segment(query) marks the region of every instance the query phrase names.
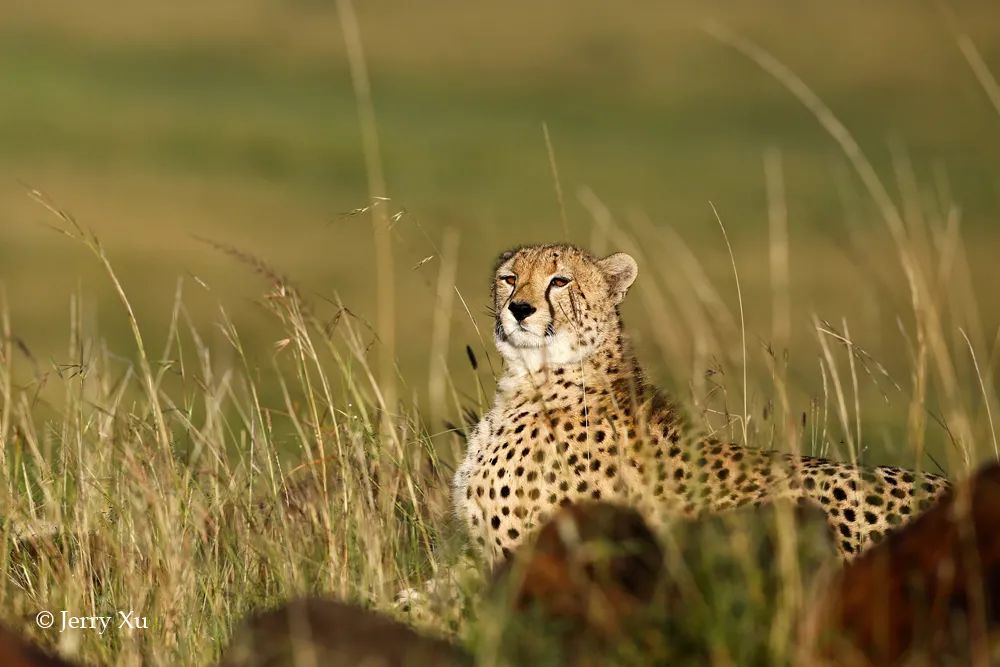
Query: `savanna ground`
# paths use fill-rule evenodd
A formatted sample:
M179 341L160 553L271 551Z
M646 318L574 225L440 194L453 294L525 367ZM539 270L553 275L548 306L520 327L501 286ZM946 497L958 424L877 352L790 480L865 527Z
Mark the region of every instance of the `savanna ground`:
M370 116L358 108L343 24L333 3L244 1L189 5L94 3L6 2L0 24L0 202L0 275L4 315L0 362L0 448L7 575L0 590L5 620L71 656L113 664L208 664L245 611L305 592L328 591L386 609L398 589L454 564L464 544L448 512L448 479L460 445L444 424L488 403L497 366L484 306L491 259L510 245L568 238L600 251L626 249L639 259L640 278L623 311L651 378L674 393L696 424L751 443L964 474L969 466L995 456L1000 302L995 296L1000 129L1000 16L992 3L781 3L550 3L365 3L357 10L369 72L387 200L371 198L363 130ZM33 626L42 609L102 614L130 608L149 618L148 631L56 634ZM762 46L814 90L827 107L808 110L789 75L703 29L711 21ZM431 624L463 636L473 606ZM856 154L835 123L847 128L865 154ZM389 244L377 245L377 225L390 226Z

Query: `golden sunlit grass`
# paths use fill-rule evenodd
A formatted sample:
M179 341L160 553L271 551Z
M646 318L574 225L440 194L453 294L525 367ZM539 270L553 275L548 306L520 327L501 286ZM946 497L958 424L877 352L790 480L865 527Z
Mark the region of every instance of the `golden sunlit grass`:
M67 343L70 363L47 381L63 386L64 400L47 410L35 403L37 385L16 383L27 362L5 320L0 423L3 448L7 577L2 592L9 618L23 618L23 628L67 653L105 664L207 664L216 658L232 627L249 610L308 592L327 592L390 611L396 591L452 569L463 551L462 535L450 518L449 477L455 454L452 437L424 419L407 399L387 407L370 356L379 343L373 328L339 305L309 303L294 286L254 258L237 254L237 259L271 285L262 300L285 332L266 355L249 355L224 309L213 324L190 321L179 290L165 349L153 353L144 347L136 320L136 363L113 353L81 326L79 301L74 301ZM679 348L699 339L720 372L686 409L703 417L705 428L739 438L745 427L750 443L872 459L875 455L863 425L860 386L881 379L878 362L850 341L848 329L816 321L820 371L830 387L802 422L778 370L784 362L768 348L752 347L749 354L765 361L774 374L751 379L755 387L772 381L773 405L734 409L725 392L742 396L742 381L729 381L726 369L743 369L738 320L719 307L718 286L685 280L671 289L709 298L689 300L682 316L649 314L670 319ZM913 349L913 378L923 377L932 396L941 395L951 411L940 415L928 397L916 407L953 432L949 471L962 475L967 461L990 455L988 405L996 405L992 382L966 362L973 344L945 329L925 330L960 317L939 299L932 306L950 314L932 320L920 312L905 314L908 340L952 340L936 350ZM43 609L102 614L129 608L150 619L149 630L54 634L31 629L34 614ZM63 232L82 242L104 266L128 314L130 286L120 284L97 239L65 213L45 201ZM464 636L475 613L462 595L436 614L413 619L439 632ZM436 391L442 415L484 407L483 401L447 400L452 382L439 366ZM739 655L754 655L760 638L740 633L718 639ZM205 343L206 328L219 327L228 345L216 351ZM940 256L915 265L940 284ZM962 374L944 395L938 374L941 366ZM929 467L929 461L896 451L894 462ZM279 388L279 400L261 402L264 384ZM914 390L906 379L883 390L906 395ZM788 656L792 647L767 639L775 655ZM445 262L442 302L453 292ZM993 360L996 351L981 347L978 357ZM608 232L628 237L628 230L615 226ZM655 273L645 279L662 285Z
M395 375L389 329L404 338L407 327L394 325L391 285L381 288L377 322L370 324L340 302L304 292L262 260L224 241L220 258L267 286L258 301L279 333L266 349L250 349L224 303L211 319L192 318L185 303L195 280L180 281L160 349L154 349L134 306L146 285L122 280L98 236L40 193L31 192L58 230L97 259L133 335L127 349L111 349L84 324L85 294L71 302L64 363L36 359L17 336L3 304L0 355L0 492L4 501L4 580L0 590L8 621L66 654L102 664L204 665L216 660L233 627L249 610L306 593L325 592L391 612L397 591L454 573L465 552L464 537L451 516L449 483L460 440L441 424L468 410L483 411L492 387L463 395L459 375L469 372L447 363L455 317L477 332L485 296L477 286L455 285L460 253L476 239L451 230L435 248L436 268L431 299L421 304L432 320L427 417L406 378ZM731 308L748 265L767 264L774 279L770 295L779 314L787 309L796 258L787 241L781 155L772 152L762 167L770 187L770 241L756 257L736 243L727 249L735 274L716 284L677 231L655 226L639 212L619 217L592 190L571 191L558 176L559 143L544 133L559 200L575 198L594 218L589 230L594 250L621 249L635 254L642 272L630 318L642 317L647 341L673 385L690 389L678 399L700 429L750 444L874 463L896 463L963 476L972 464L996 455L998 332L986 330L978 309L982 295L970 279L957 202L890 192L851 134L797 76L750 42L716 32L788 87L810 110L845 152L885 234L852 232L852 259L866 267L866 252L889 250L876 271L843 275L843 291L870 292L895 323L899 335L877 349L853 338L852 314L831 323L811 312L815 345L805 354L812 376L791 376L786 356L791 314L776 316L769 338L748 331L741 308ZM771 617L750 615L741 626L709 628L719 665L748 654L788 661L794 632L753 633L747 627L768 627ZM150 621L147 630L55 633L33 627L40 610L88 615L131 610ZM457 596L413 622L474 644L477 581L457 584ZM781 550L780 568L791 593L775 628L789 629L804 594L792 548ZM886 444L864 418L876 403L907 425L899 441ZM693 581L708 599L728 600L739 593L731 581ZM490 344L479 334L467 352L487 374ZM907 365L890 371L879 358L889 348L903 348ZM368 205L366 216L387 237L385 207ZM370 175L372 203L384 194L378 167ZM381 239L381 263L392 261L388 238ZM379 151L373 135L369 136L369 159ZM818 377L822 392L803 391ZM753 610L774 613L769 601Z

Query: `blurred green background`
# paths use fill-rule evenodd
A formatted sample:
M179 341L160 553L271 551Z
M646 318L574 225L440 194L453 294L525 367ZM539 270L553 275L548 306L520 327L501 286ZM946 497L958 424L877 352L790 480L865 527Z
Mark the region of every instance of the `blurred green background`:
M773 333L764 155L778 150L784 169L791 256L790 365L806 395L821 386L812 316L850 323L852 336L905 382L909 367L897 320L907 321L907 297L878 222L839 149L788 92L746 59L702 31L711 20L758 42L808 82L858 138L896 197L921 202L931 212L960 206L970 283L979 297L981 319L973 340L990 352L1000 317L994 264L1000 249L1000 119L957 44L967 33L993 73L1000 73L1000 5L994 2L687 2L509 1L504 3L367 1L358 3L392 212L407 211L392 228L403 395L425 397L442 238L455 229L459 250L457 283L482 327L491 259L508 245L564 238L543 129L548 127L563 189L571 239L588 243L593 218L578 193L591 191L619 221L646 219L655 230L673 229L685 240L730 308L737 306L728 255L708 202L714 202L728 228L743 282L749 344L754 359ZM369 218L343 214L368 202L358 119L336 5L318 0L219 0L199 2L4 0L0 15L0 274L16 332L42 366L65 361L70 294L83 292L87 325L123 354L132 349L123 312L95 262L81 247L43 227L51 216L26 197L25 185L40 189L100 236L132 299L153 350L161 349L178 279L184 277L187 305L208 334L221 304L236 319L250 348L266 361L280 333L256 303L269 286L247 268L193 238L200 235L237 247L284 272L319 300L337 294L359 316L375 320L374 252ZM685 379L708 369L667 367L657 354L659 331L644 318L651 292L627 302L624 313L655 379L685 393ZM459 390L472 390L463 346L478 343L468 317L456 306L448 349ZM874 400L872 418L889 428L905 420L905 402ZM653 243L637 291L656 273L669 283L670 265L657 266ZM996 376L995 359L986 359L986 375Z

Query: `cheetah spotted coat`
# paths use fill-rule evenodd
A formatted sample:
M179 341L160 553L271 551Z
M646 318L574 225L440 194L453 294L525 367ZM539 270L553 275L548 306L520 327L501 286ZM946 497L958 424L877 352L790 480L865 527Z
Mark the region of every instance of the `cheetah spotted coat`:
M674 517L689 517L784 499L814 504L823 510L843 558L851 558L929 505L949 487L944 478L891 467L862 468L813 457L804 457L686 437L676 411L647 383L624 338L617 307L637 274L634 259L621 253L600 260L573 246L554 245L523 248L500 256L493 288L497 345L507 364L498 385L494 405L471 433L466 456L454 478L454 504L477 546L493 561L507 556L558 507L582 499L600 499L632 505L656 526Z

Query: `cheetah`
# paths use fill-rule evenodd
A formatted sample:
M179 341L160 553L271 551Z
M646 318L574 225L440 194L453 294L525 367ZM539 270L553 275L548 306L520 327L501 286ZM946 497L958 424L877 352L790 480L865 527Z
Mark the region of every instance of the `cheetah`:
M782 500L815 505L823 511L842 560L849 560L937 500L950 486L943 477L891 467L863 468L809 456L798 456L690 436L677 409L647 382L625 336L618 308L639 273L636 261L626 253L617 253L601 259L571 244L522 247L499 256L492 286L495 344L506 364L498 382L493 407L471 431L465 457L453 479L454 507L479 549L491 563L508 558L529 534L562 505L587 500L603 500L634 507L656 527L674 518L685 518Z

